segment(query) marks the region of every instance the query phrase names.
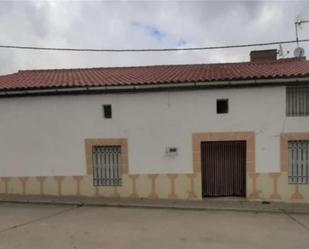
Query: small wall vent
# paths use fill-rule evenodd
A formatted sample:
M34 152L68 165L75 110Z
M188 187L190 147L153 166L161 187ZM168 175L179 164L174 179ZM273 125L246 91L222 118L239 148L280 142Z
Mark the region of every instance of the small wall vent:
M175 156L179 155L178 154L178 148L176 147L167 147L165 151L165 155L170 157Z

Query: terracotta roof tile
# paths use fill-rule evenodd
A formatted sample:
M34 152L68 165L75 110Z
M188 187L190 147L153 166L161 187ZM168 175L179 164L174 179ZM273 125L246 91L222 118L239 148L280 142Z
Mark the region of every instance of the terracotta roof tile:
M29 70L22 71L12 74L0 76L0 90L15 90L38 89L63 88L107 86L150 85L172 83L201 82L226 81L233 80L263 79L287 78L298 77L309 77L309 61L302 59L282 59L273 62L255 63L248 62L240 63L207 64L187 65L173 65L151 66L133 67L99 68L73 69Z

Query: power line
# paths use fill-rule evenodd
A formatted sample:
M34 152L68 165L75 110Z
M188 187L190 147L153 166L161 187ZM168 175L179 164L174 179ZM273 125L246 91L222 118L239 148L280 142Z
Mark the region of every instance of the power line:
M183 51L187 51L208 50L225 49L238 48L273 45L283 44L287 44L296 43L296 40L289 40L287 41L280 41L261 43L245 44L233 45L217 46L197 47L175 48L161 48L139 49L104 49L82 48L71 48L49 47L44 47L28 46L6 45L0 45L0 48L10 49L31 50L54 51L78 52L110 52L114 53L131 52L164 52ZM297 42L308 42L309 39L302 39Z

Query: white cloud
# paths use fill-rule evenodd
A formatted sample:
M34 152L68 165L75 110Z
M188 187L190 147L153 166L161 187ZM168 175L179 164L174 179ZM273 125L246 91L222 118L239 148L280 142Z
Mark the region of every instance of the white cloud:
M151 48L168 47L180 45L187 46L202 46L225 45L295 39L294 22L299 13L303 18L309 18L309 2L301 1L280 2L248 1L213 1L129 1L121 1L4 1L0 2L0 44L29 45L40 46L106 48ZM249 51L256 48L207 51L161 53L127 53L123 54L51 52L8 50L0 49L1 74L13 72L21 69L120 66L155 64L178 64L220 62L240 60L248 60ZM309 23L300 30L300 38L309 38ZM309 54L309 43L302 45ZM283 46L292 51L296 45ZM140 28L134 27L133 22L140 24Z

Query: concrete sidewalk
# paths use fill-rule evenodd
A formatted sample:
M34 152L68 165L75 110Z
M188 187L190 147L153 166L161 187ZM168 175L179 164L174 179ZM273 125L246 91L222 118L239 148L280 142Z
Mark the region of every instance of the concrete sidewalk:
M186 249L190 248L199 249L209 248L214 249L257 249L270 248L274 249L309 248L309 215L299 214L246 212L204 211L168 209L132 208L105 207L97 206L56 205L9 203L0 202L0 249L30 249L81 248L93 249L102 248L127 249L131 248L152 249L158 248L167 249Z
M251 212L278 213L303 214L309 214L309 204L299 203L266 202L248 201L244 199L236 198L216 198L201 200L185 200L139 199L132 199L96 197L63 197L41 196L6 195L0 194L0 202L19 203L48 204L74 205L83 206L83 205L90 206L122 207L141 208L152 208L171 209L194 210L207 210L228 211Z

